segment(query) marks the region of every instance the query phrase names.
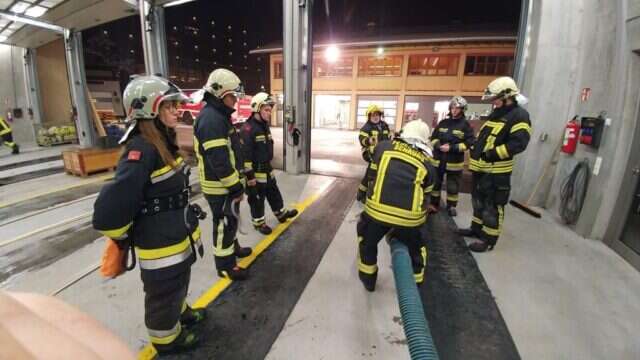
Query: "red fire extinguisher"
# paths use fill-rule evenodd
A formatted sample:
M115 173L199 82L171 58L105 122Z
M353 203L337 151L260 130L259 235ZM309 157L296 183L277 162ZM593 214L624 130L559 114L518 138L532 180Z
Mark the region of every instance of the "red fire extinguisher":
M572 154L575 153L577 147L580 129L580 126L577 120L577 116L570 120L567 124L565 128L564 136L561 151L568 154Z

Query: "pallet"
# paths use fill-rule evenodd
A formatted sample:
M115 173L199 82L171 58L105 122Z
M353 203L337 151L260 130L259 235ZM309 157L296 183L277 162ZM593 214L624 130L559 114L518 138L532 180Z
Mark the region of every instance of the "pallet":
M62 152L65 171L69 174L83 177L87 177L91 174L102 171L114 171L121 155L122 150L119 148L106 149L92 148L84 149L77 148Z

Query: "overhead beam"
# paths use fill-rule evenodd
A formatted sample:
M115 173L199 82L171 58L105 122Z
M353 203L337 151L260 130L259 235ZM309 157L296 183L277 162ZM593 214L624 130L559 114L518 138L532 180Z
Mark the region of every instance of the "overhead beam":
M4 18L12 21L22 23L33 26L45 29L59 33L64 35L65 28L61 26L48 22L34 18L22 15L18 15L4 10L0 10L0 18Z
M135 9L139 8L138 7L138 3L137 0L122 0L126 3L131 7Z

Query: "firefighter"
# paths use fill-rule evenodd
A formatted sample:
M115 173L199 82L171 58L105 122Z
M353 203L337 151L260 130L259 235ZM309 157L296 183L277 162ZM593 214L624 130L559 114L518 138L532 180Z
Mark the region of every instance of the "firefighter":
M251 102L252 114L242 127L241 133L244 161L244 171L247 177L247 194L254 228L263 234L270 234L273 230L265 223L265 213L264 202L266 198L274 214L279 222L283 223L297 215L298 211L294 209L288 209L284 207L283 199L272 171L271 161L273 157L273 150L274 144L269 125L272 110L275 102L270 95L264 92L260 92L253 97Z
M388 124L384 120L384 113L382 109L374 104L372 104L367 107L365 114L367 118L367 121L360 130L359 135L359 142L361 146L362 158L367 162L367 166L371 162L373 151L376 145L382 141L391 139L391 135ZM367 181L368 176L366 172L358 189L357 200L363 203L365 202L366 195L368 186Z
M0 115L0 138L4 145L8 147L12 150L12 154L19 154L19 145L13 141L12 130L7 121Z
M467 100L460 96L455 96L450 100L448 117L440 122L434 130L431 137L431 143L434 150L433 165L438 169L438 174L431 198L430 211L435 212L439 211L442 184L446 176L447 206L447 211L452 217L457 215L456 207L458 202L458 196L460 185L461 177L464 165L464 153L473 146L474 138L473 130L465 116L465 112L467 108Z
M428 146L430 132L428 125L420 120L415 120L406 124L398 139L383 141L376 146L367 175L371 185L368 189L364 210L357 225L358 247L358 263L359 277L367 291L374 291L377 277L377 244L385 234L392 232L393 236L407 245L411 256L415 281L419 285L423 282L427 256L425 241L426 204L435 180L436 172L431 163L430 155L431 151Z
M129 126L120 142L125 144L124 152L118 163L114 181L102 189L94 205L93 227L124 249L133 245L137 254L145 297L145 324L152 344L160 354L183 351L195 347L199 336L189 327L205 319L205 309L192 309L186 302L191 266L196 260L196 248L202 251L198 222L199 208L189 204L189 177L188 168L178 153L174 129L177 124L178 103L188 99L178 87L163 78L155 76L141 76L131 81L124 91L124 104L127 110Z
M212 71L204 87L204 100L206 104L194 122L194 148L198 162L199 175L201 188L211 208L213 225L213 237L215 265L219 276L237 280L245 280L248 275L247 270L237 266L236 257L248 257L252 252L251 248L240 246L236 237L238 226L238 209L243 197L244 190L236 162L236 154L239 150L234 145L233 137L238 137L231 116L235 110L235 105L239 97L244 96L244 91L240 79L232 72L223 68Z
M511 175L515 161L514 157L525 150L529 142L531 134L531 124L528 112L518 104L517 99L520 92L514 80L509 77L501 77L492 81L485 90L483 99L493 103L494 109L480 130L475 144L470 153L470 169L473 175L472 196L473 216L470 228L458 230L461 235L480 239L469 245L470 250L476 252L482 252L493 249L497 242L501 232L504 220L504 206L508 203L511 186Z

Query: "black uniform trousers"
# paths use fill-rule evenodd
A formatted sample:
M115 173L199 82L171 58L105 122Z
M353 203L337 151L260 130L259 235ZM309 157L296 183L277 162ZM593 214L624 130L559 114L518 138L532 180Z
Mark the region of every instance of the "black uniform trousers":
M477 172L473 172L472 197L473 214L471 227L480 238L492 245L496 244L502 231L504 219L504 206L508 203L510 192L510 174L493 174Z
M247 186L246 190L252 218L252 224L255 226L259 226L265 223L265 197L268 202L271 209L276 216L280 214L284 208L284 203L283 198L277 184L276 179L269 174L265 183L258 182L255 186Z
M440 204L442 185L446 177L447 207L456 207L459 199L459 191L462 175L462 171L451 171L438 168L436 180L431 195L431 203L437 206Z
M12 133L6 133L8 134L4 134L1 136L0 137L3 144L4 145L12 149L12 150L16 147L16 143L13 140Z
M216 269L221 272L232 270L236 265L235 249L234 245L238 228L238 219L233 215L232 208L232 199L228 194L224 195L214 195L204 194L207 200L211 209L213 226L213 234L214 256Z
M408 247L412 262L414 277L417 283L422 283L424 279L424 272L427 261L426 234L425 225L417 227L392 227L378 222L363 212L360 217L357 227L359 258L358 269L361 276L375 278L378 270L377 265L378 243L386 234L392 231L392 236L402 242Z
M187 308L186 299L190 278L190 268L168 279L156 280L143 280L145 296L145 324L147 328L152 342L156 349L164 347L169 348L172 346L172 342L178 337L181 331L180 319L181 315Z

